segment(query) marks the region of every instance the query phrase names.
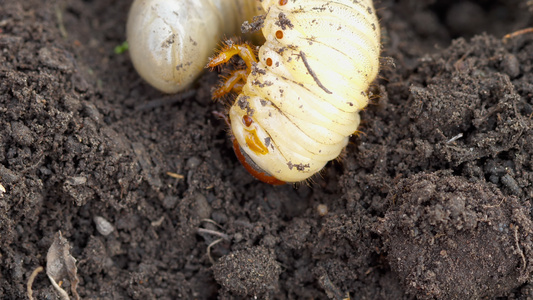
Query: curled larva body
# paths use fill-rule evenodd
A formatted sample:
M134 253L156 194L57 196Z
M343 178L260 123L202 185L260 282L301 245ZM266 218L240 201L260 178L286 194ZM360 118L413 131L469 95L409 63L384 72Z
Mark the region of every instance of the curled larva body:
M255 0L135 0L130 9L127 24L127 38L131 58L135 68L142 78L159 90L166 93L175 93L188 87L203 70L203 66L216 47L219 40L225 35L234 35L239 33L242 22L246 20L251 20L253 16L261 13L260 7Z
M371 0L263 0L261 4L266 12L262 31L267 41L259 48L258 59L229 113L232 131L235 138L234 146L238 157L253 175L268 183L295 182L305 180L322 169L328 161L337 158L348 142L349 136L356 132L360 121L359 113L368 103L367 89L378 74L380 49L380 30L378 20Z

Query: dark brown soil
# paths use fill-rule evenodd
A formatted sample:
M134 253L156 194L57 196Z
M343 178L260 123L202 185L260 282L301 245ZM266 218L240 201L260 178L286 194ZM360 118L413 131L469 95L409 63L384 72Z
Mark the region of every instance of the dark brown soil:
M446 1L442 0L383 0L377 4L383 27L383 53L381 78L372 88L374 102L363 113L362 135L353 138L341 161L332 163L308 185L273 187L254 180L236 160L226 133L227 127L211 112L225 109L210 99L210 89L218 82L216 73L205 73L191 90L181 95L162 95L143 82L135 72L127 54L115 54L113 50L125 40L124 28L130 1L88 0L0 0L0 184L7 190L0 197L0 299L27 299L26 285L33 270L46 264L46 255L58 231L70 242L72 256L77 258L78 292L83 299L205 299L209 298L342 299L348 292L353 299L532 299L533 286L528 282L533 271L533 226L531 208L533 193L533 33L502 40L503 35L533 25L532 11L525 0ZM32 285L34 299L55 299L59 297L46 275L40 272ZM111 223L115 230L105 236L105 222L99 216ZM71 283L67 279L62 283L66 290Z

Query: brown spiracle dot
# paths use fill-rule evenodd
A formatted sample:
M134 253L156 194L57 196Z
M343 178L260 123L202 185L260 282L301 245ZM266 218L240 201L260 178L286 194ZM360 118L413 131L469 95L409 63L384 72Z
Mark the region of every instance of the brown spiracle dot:
M248 127L253 123L253 119L250 116L246 115L244 116L243 117L243 124Z

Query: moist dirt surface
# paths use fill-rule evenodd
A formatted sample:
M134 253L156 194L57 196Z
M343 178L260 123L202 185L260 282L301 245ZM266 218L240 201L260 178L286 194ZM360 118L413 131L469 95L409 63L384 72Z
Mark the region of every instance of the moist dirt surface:
M308 183L274 187L253 179L235 158L225 123L212 112L225 110L225 105L211 100L210 91L219 81L217 72L206 72L189 91L174 95L163 95L142 81L133 68L127 52L117 55L113 49L125 42L125 27L130 1L106 0L0 0L0 299L28 299L28 282L34 299L63 299L46 274L55 264L57 284L74 300L73 286L82 299L336 299L414 299L533 299L533 227L531 205L533 193L533 32L504 38L509 33L533 26L531 0L446 1L442 0L384 0L376 3L383 31L380 77L371 88L372 102L362 113L361 135L353 136L341 159L328 164L321 174ZM41 265L46 271L30 276ZM67 263L75 257L77 269Z

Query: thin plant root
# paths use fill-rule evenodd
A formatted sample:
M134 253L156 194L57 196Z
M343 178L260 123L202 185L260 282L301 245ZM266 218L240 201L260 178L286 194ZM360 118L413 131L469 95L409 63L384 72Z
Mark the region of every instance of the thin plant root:
M27 295L30 300L33 300L33 296L32 285L34 280L38 274L39 273L43 271L45 269L41 266L39 266L32 272L28 280L27 285Z

